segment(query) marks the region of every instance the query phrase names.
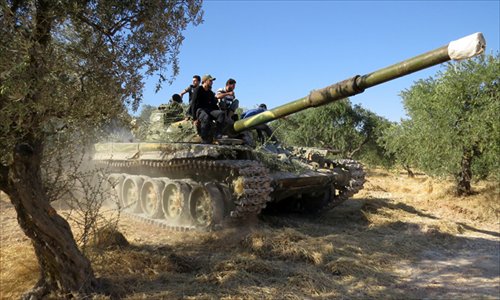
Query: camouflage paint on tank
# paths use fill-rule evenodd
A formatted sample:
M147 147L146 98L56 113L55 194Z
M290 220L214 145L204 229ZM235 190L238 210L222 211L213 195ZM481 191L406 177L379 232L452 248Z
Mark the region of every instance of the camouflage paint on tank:
M101 143L95 144L95 149L94 160L156 160L167 161L186 158L232 158L243 155L250 156L250 150L245 147L220 145L208 145L192 143L157 143L153 142L149 143Z
M171 102L169 103L160 105L157 110L153 111L150 116L149 125L148 131L146 135L146 141L158 141L177 142L175 134L172 136L166 132L170 125L176 123L181 122L184 118L184 110L182 104L175 102ZM178 127L183 129L183 126Z

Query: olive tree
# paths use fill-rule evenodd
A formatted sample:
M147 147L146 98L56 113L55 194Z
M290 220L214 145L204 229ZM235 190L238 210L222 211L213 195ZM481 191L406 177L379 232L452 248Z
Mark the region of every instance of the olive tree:
M385 155L390 156L395 160L395 164L399 165L406 170L409 177L414 177L415 175L412 168L415 164L415 153L410 145L411 145L410 140L412 141L411 132L406 128L412 124L407 120L402 120L401 123L394 123L383 131L377 142L385 149Z
M466 195L471 193L471 181L474 175L484 177L490 174L498 174L498 156L500 136L500 130L498 126L498 116L500 112L499 92L500 86L499 78L500 62L498 54L480 56L470 60L447 64L445 70L438 72L436 76L418 81L410 88L401 93L409 119L388 131L384 138L387 149L399 158L401 162L413 165L430 174L437 175L452 175L456 180L456 191L458 195Z
M382 147L377 144L377 140L384 128L388 127L390 123L387 119L381 117L359 105L352 105L348 98L322 107L307 110L274 122L273 125L276 129L280 139L287 144L301 146L329 148L340 151L343 157L366 159L374 163L380 163L384 164L388 161L384 156Z
M47 193L50 189L44 185L41 169L47 143L61 130L99 127L108 120L117 119L125 114L128 108L137 109L141 100L144 77L158 76L158 88L163 82L173 80L179 69L177 56L184 37L181 32L190 24L197 25L202 21L201 0L148 1L106 0L61 1L41 0L26 1L16 0L0 0L0 118L0 190L8 195L17 213L19 225L32 242L41 270L39 280L34 288L27 296L40 297L54 291L63 294L87 293L96 288L96 281L89 261L78 249L69 225L50 205Z

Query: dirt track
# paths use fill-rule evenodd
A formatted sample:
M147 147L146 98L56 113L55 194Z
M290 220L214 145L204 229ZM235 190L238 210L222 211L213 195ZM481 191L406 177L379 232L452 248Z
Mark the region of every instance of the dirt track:
M321 216L264 216L257 222L238 229L229 229L214 233L171 233L122 216L120 229L132 245L122 249L107 250L92 258L94 267L98 275L109 279L113 286L109 291L119 298L214 299L327 299L338 298L357 299L361 298L500 299L500 230L498 220L498 190L492 196L469 199L456 199L446 195L446 188L425 178L409 179L400 176L372 173L364 191L334 210ZM12 262L20 258L26 265L30 254L29 244L16 225L13 208L4 202L1 207L1 259ZM37 279L32 266L6 268L2 262L1 275L1 290L5 291L12 282L11 277L25 274L24 287L18 283L15 288L26 289ZM19 294L3 292L2 298L14 297Z

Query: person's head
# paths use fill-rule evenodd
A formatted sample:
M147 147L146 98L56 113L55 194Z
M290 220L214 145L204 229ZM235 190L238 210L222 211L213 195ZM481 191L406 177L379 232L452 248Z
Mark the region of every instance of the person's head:
M201 81L201 77L198 75L194 75L192 81L194 87L200 86L199 85Z
M227 80L226 85L226 90L229 91L229 92L234 90L236 85L236 80L235 80L231 78Z
M182 97L178 94L173 94L171 98L171 102L182 103Z
M213 80L214 81L217 79L213 77L209 74L205 74L207 75L203 75L202 80L202 85L206 88L211 88L213 84Z
M258 108L265 110L267 110L267 108L266 104L263 103L259 105Z

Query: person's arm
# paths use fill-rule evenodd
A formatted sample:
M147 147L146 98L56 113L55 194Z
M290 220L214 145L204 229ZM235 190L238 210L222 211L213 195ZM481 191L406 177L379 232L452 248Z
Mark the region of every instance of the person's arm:
M188 93L191 87L191 85L186 88L181 92L180 91L180 95L182 98L184 94Z
M222 89L219 89L216 94L215 97L219 100L227 96L234 96L234 91L228 92L222 92Z

